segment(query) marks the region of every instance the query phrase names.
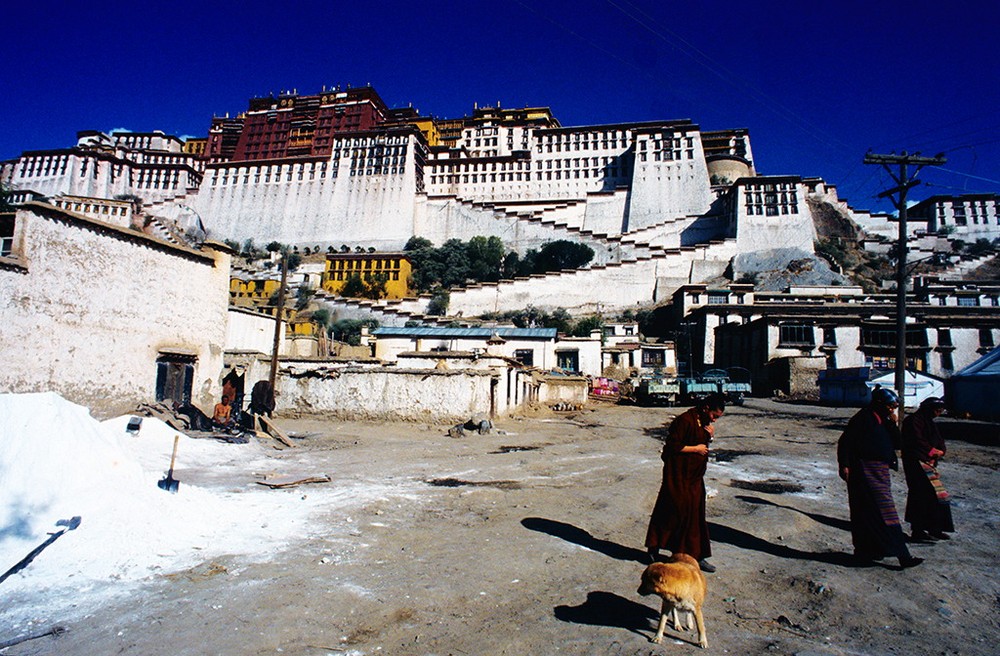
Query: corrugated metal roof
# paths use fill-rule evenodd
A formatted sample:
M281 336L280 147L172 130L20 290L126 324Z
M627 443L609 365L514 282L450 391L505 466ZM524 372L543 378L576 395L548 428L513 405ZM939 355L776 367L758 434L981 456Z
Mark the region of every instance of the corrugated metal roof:
M971 376L994 377L1000 376L1000 348L994 348L963 369L953 374L952 379Z
M495 333L505 339L511 338L532 339L555 339L557 332L556 328L522 328L500 327L495 328L475 327L430 327L426 326L412 327L394 327L388 326L375 329L371 334L377 337L451 337L482 338L487 339Z

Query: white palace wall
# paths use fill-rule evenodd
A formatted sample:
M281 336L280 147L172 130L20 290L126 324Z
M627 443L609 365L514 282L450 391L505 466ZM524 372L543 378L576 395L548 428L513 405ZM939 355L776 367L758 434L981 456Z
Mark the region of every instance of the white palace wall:
M702 214L708 211L713 200L705 158L698 129L665 129L637 134L635 142L635 159L627 221L626 232L662 223L668 219Z
M439 246L449 239L458 239L466 241L476 236L496 236L502 240L506 248L523 254L527 249L538 249L547 242L562 240L589 244L594 248L595 254L592 264L602 264L621 259L620 249L616 246L609 251L607 247L597 247L593 239L582 238L578 231L571 230L567 227L520 219L515 216L469 203L463 203L452 197L426 198L421 196L418 200L419 211L414 226L414 233L431 241Z
M197 186L200 177L194 169L192 155L176 153L142 153L119 148L112 151L76 149L24 153L21 157L3 165L2 179L14 189L28 189L47 196L68 195L109 199L121 194L135 194L147 202L163 201L183 194L190 187Z
M806 187L800 182L762 177L742 182L736 186L737 243L741 252L748 252L795 248L813 253L816 230L806 199Z
M583 220L580 227L598 234L619 235L625 231L625 221L628 197L628 189L620 188L613 192L605 193L595 193L587 195Z
M380 250L400 250L413 234L417 181L415 150L417 143L412 135L390 137L380 144L360 143L363 138L341 138L332 157L264 162L221 163L207 166L203 183L192 205L203 218L212 236L243 241L250 238L260 241L276 240L288 244L349 244L375 247ZM370 154L377 148L394 149L392 154L380 159L378 166L372 166Z

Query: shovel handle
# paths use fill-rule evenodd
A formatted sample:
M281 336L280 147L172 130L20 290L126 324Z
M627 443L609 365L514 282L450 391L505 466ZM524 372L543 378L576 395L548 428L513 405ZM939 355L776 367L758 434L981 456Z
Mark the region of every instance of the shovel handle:
M179 434L175 434L172 453L169 470L171 476L173 471L176 457L178 444L180 436Z

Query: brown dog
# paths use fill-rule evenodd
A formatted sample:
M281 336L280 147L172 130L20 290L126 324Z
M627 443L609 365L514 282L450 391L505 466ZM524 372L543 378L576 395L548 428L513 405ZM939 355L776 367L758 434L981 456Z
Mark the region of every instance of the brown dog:
M661 615L656 636L651 640L659 644L662 640L669 612L676 632L682 630L678 611L685 611L688 615L687 629L691 631L690 614L694 615L698 632L698 643L703 649L708 646L702 611L702 605L706 596L707 584L697 561L691 556L684 554L674 554L667 562L650 564L643 573L637 593L641 595L656 594L662 598Z

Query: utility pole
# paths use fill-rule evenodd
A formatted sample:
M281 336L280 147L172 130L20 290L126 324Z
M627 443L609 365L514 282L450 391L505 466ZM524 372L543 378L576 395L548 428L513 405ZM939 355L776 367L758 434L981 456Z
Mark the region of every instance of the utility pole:
M907 241L907 193L909 189L918 185L917 174L926 166L940 166L947 162L942 153L933 157L921 157L918 153L911 155L904 151L899 155L884 155L869 153L864 156L863 164L881 164L898 186L879 193L878 198L889 198L898 211L897 272L896 335L895 386L900 402L898 418L902 423L905 401L906 339L906 289L907 275L906 271ZM894 165L898 166L898 174L890 167ZM911 175L910 166L915 167Z
M287 248L281 250L282 256L281 261L282 265L281 272L280 285L278 291L277 303L275 317L275 325L269 377L270 387L274 395L278 363L278 358L281 342L288 267L288 253Z

